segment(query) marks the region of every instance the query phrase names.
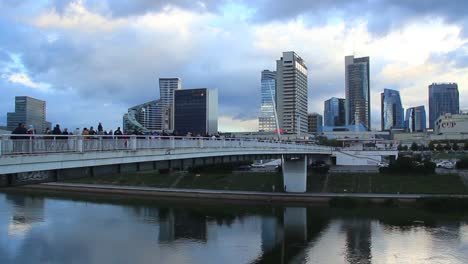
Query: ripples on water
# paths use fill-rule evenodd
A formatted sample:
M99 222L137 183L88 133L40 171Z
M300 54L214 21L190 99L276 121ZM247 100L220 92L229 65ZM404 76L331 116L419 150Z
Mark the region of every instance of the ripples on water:
M137 205L113 204L5 194L0 193L0 264L17 263L214 263L429 263L468 263L468 227L465 215L437 214L413 208L406 209L384 208L341 210L322 207L290 207L203 205L192 203L145 202Z

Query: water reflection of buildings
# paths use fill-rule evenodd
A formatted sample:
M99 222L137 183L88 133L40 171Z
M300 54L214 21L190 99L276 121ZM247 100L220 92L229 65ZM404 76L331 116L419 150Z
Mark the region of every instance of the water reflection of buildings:
M342 228L346 235L346 258L349 263L371 263L372 256L371 253L371 220L366 218L367 219L346 219L346 221L343 225Z
M188 239L201 241L206 243L207 237L207 231L206 218L204 215L189 211L181 211L170 209L163 208L159 210L159 241L166 242L170 242L179 239Z
M273 216L268 217L262 216L262 254L253 263L302 263L306 262L306 250L313 242L317 240L323 230L327 227L329 222L328 218L317 214L312 209L301 207L287 207L283 209L277 209Z
M12 205L12 218L10 223L8 226L8 231L9 235L23 235L31 229L33 224L43 222L44 220L44 198L35 198L24 196L11 195L7 194L5 199Z

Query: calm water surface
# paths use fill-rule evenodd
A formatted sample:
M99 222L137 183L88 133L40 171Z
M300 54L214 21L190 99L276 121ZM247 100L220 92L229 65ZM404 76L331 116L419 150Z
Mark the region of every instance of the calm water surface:
M259 206L203 205L191 203L144 202L128 204L107 203L100 201L86 201L6 194L0 193L0 263L100 263L324 263L468 263L468 218L460 214L446 213L438 214L416 209L366 208L342 210L321 207L281 207Z

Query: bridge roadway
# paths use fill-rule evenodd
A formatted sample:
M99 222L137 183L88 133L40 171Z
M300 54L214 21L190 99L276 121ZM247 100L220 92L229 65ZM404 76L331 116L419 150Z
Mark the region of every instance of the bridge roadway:
M282 158L283 162L282 170L285 187L289 192L305 192L306 184L307 165L313 159L329 160L331 155L335 155L339 161L347 161L354 165L358 162L375 163L380 161L380 155L396 155L391 152L387 153L375 152L369 153L337 151L329 147L307 144L243 139L188 137L121 136L110 136L102 135L98 136L24 135L2 135L0 139L0 186L7 186L50 181L103 174L109 174L142 170L167 169L174 168L185 169L212 164L275 158Z

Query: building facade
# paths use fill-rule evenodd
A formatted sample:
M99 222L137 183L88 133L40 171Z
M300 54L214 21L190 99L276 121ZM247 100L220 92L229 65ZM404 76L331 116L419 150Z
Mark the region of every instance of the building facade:
M345 99L341 98L332 97L324 102L324 126L334 127L337 126L345 126L346 119L345 114L346 116L345 105Z
M460 110L459 107L459 96L458 85L455 83L434 83L428 86L429 98L429 128L434 128L436 119L443 115L447 113L458 114Z
M384 91L381 95L381 130L402 129L404 128L404 112L401 101L400 95L398 91L390 89L384 89Z
M156 125L162 129L160 130L173 130L173 119L174 121L173 113L173 109L172 109L174 97L174 90L181 90L181 78L159 78L160 99L160 103L162 111L159 112L159 116L157 121L158 125Z
M418 106L416 107L412 107L407 109L406 111L405 126L408 131L408 132L412 133L419 132L425 132L426 128L426 114L425 107L423 106Z
M51 123L46 121L46 102L41 100L26 96L15 96L15 112L11 112L7 113L7 129L13 131L17 127L19 123L24 123L27 127L32 125L36 131L36 133L41 134L45 132L46 128L51 128Z
M434 134L439 135L463 135L468 138L468 113L456 114L452 114L448 113L443 115L436 119L435 124L434 130Z
M131 133L136 130L146 133L150 132L154 130L162 130L161 124L158 121L160 117L160 113L164 110L159 99L155 100L129 108L127 113L123 116L123 131L127 133Z
M352 56L345 56L345 70L346 114L346 124L349 125L354 124L356 121L363 124L369 131L371 127L370 106L370 61L369 57L355 58ZM360 120L355 120L357 118Z
M275 110L276 102L275 104L276 92L276 71L264 70L261 74L261 105L259 119L259 132L271 132L275 131L277 127L276 120L276 114Z
M277 61L276 103L280 130L283 130L286 134L301 133L306 133L308 130L307 116L308 112L307 75L308 73L305 61L294 52L290 51L291 52L283 52L283 56Z
M317 113L311 113L309 114L308 115L308 132L311 133L320 133L322 132L323 116Z
M175 90L174 95L174 132L181 136L190 133L195 136L198 135L214 134L218 132L218 93L216 89L198 88L192 89Z

